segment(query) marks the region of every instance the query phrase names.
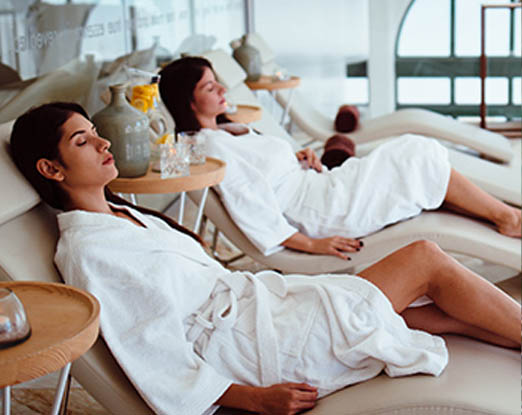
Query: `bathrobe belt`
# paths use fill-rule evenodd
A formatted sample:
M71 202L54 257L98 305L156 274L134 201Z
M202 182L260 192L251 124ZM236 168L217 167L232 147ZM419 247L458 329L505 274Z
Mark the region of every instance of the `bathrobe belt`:
M281 375L277 341L269 307L269 291L260 278L246 272L228 274L218 278L218 281L211 296L196 313L192 314L185 322L190 326L186 333L187 341L195 343L204 332L210 337L214 331L225 330L230 330L236 322L238 309L237 300L250 290L254 290L256 309L255 321L257 349L259 360L259 371L260 385L265 386L280 383Z

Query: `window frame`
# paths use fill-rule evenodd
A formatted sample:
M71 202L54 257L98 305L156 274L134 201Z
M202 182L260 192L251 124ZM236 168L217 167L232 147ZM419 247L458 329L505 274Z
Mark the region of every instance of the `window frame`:
M480 104L457 104L455 98L456 78L467 77L479 78L481 73L481 56L459 56L455 55L456 25L456 0L450 0L450 55L446 57L436 56L401 56L398 51L404 24L415 1L413 0L408 6L400 23L395 42L395 103L396 109L409 108L424 108L456 117L465 116L480 116ZM514 104L513 87L513 79L521 76L521 56L514 56L515 38L515 8L509 9L510 19L509 47L510 51L510 56L493 56L487 57L487 76L508 78L508 104L487 104L487 116L502 116L510 120L520 117L520 104ZM450 78L450 104L401 104L398 99L398 84L401 77L439 77ZM506 0L506 3L519 4L517 0Z

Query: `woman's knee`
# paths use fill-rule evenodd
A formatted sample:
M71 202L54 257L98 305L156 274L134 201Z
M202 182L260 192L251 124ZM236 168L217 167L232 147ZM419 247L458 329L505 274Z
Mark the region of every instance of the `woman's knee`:
M418 240L407 245L404 249L408 250L412 256L417 257L423 260L436 259L440 259L440 257L445 255L437 243L429 240Z

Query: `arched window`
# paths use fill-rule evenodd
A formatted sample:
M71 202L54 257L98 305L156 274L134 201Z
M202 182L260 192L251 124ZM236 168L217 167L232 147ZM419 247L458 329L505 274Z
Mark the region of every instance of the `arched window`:
M501 121L520 119L521 91L521 10L519 1L511 0L413 0L404 16L396 39L396 108L421 107L457 117L478 120L481 98L480 60L481 46L481 6L484 2L494 7L486 10L485 39L487 62L487 73L485 95L488 118ZM505 4L518 5L512 8L496 7Z

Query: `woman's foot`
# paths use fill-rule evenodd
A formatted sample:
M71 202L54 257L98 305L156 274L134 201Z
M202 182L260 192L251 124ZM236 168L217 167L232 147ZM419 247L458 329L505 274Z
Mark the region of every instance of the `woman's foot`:
M520 208L510 207L509 214L505 215L505 216L502 222L497 223L498 231L503 234L507 236L518 238L522 238L522 213Z

